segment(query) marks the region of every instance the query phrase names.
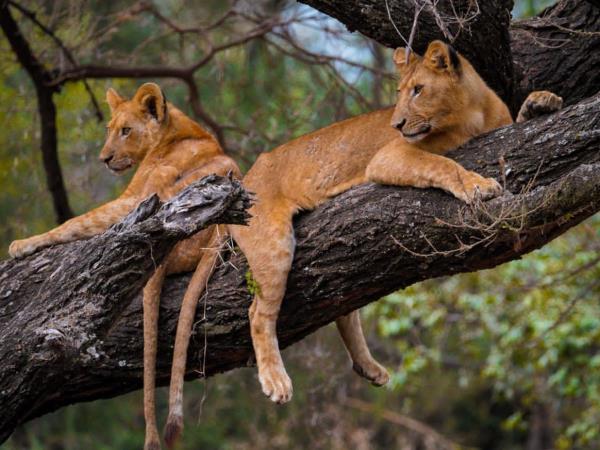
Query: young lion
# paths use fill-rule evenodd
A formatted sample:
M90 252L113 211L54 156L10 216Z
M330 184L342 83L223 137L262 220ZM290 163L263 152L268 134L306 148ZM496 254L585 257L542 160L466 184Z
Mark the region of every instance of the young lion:
M100 154L100 159L109 169L118 174L139 163L139 167L125 190L118 198L91 211L68 221L47 233L16 241L10 245L9 252L12 257L22 257L48 246L85 238L102 233L110 226L125 216L149 195L156 193L163 201L169 199L189 184L209 174L225 175L231 173L241 178L237 164L225 154L215 139L205 130L166 100L159 86L153 83L146 83L139 88L132 100L121 98L112 88L107 91L106 98L111 110L111 119L107 126L108 134L105 144ZM157 322L160 293L165 274L190 271L199 268L192 279L182 307L185 317L193 316L199 289L204 287L198 283L207 278L202 267L213 267L223 236L223 230L213 226L178 244L158 268L148 282L143 293L144 327L144 411L146 422L146 450L160 450L159 434L156 427L154 394L157 339Z
M501 193L501 186L493 179L483 177L440 155L484 132L513 123L508 108L479 76L468 61L443 42L433 41L422 58L413 54L406 65L404 49L397 49L393 57L400 75L396 106L343 121L296 139L260 156L243 180L245 187L256 194L257 200L250 211L252 218L248 227L229 226L231 233L248 260L252 275L259 287L249 311L252 338L262 391L276 403L285 403L292 397L292 385L283 365L276 336L276 322L293 257L295 243L292 222L293 215L300 210L309 210L355 185L371 181L402 186L433 187L444 189L465 202L470 202L478 196L485 200ZM336 323L356 372L376 385L384 385L389 379L387 371L371 356L362 332L358 310L339 319ZM171 445L182 429L182 388L185 369L185 352L177 348L188 344L177 340L171 380L169 414L166 429L166 444ZM528 97L519 114L518 121L560 108L562 99L548 92L534 92Z

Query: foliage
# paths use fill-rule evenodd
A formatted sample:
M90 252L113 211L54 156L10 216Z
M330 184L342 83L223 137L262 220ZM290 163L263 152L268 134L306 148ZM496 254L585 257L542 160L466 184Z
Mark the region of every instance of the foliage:
M597 368L600 361L600 306L594 301L600 294L600 218L596 217L524 259L490 270L421 283L385 298L368 309L369 315L377 320L379 333L388 341L394 340L396 351L405 358L392 377L392 389L417 400L425 389L432 384L444 386L438 378L452 379L451 392L442 391L448 407L455 407L466 395L485 395L487 403L511 405L510 415L486 418L497 420L497 425L510 434L529 429L541 407L549 417L557 448L591 448L600 442L598 424L600 420L600 373ZM421 406L423 414L433 414Z

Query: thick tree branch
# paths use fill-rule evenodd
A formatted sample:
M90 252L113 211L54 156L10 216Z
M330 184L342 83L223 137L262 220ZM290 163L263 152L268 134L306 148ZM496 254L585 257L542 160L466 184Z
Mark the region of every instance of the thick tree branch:
M8 363L0 367L0 403L3 412L0 416L0 443L4 440L11 429L29 413L31 406L39 402L39 395L45 396L45 387L58 382L75 358L86 364L86 360L94 360L103 352L98 345L106 336L111 335L129 300L140 291L151 272L165 257L176 242L193 234L213 223L245 223L250 200L239 182L213 175L205 178L187 188L162 206L156 195L149 198L121 222L103 234L91 239L51 248L29 258L4 262L0 270L0 322L2 322L0 359ZM26 324L16 319L24 314L34 319ZM24 390L24 383L35 382ZM90 327L92 316L94 325Z
M297 250L278 327L281 346L286 347L334 319L398 289L424 279L490 267L509 261L542 245L600 209L600 94L558 114L505 128L473 140L450 155L470 169L505 180L507 189L518 195L508 195L471 209L441 191L379 186L371 184L358 186L316 209L299 217L295 224ZM146 239L117 239L115 235L51 248L23 260L0 263L0 403L0 441L8 436L16 425L70 403L115 396L141 387L142 370L142 309L139 290L153 264L149 248L159 245L160 237L149 243ZM201 302L206 302L206 319L199 314L189 356L189 377L196 377L204 365L208 375L246 365L253 358L246 314L251 298L245 283L246 265L242 254L232 256L216 271ZM170 277L163 292L160 321L158 376L160 385L167 382L179 305L190 275ZM205 361L202 347L206 336L208 343Z
M600 91L600 15L600 6L594 6L589 2L573 0L562 1L544 11L540 16L526 20L514 22L511 27L512 49L518 81L518 89L517 102L522 101L528 93L534 90L545 89L556 93L565 99L566 104L573 104Z
M42 155L48 189L52 197L57 222L62 223L73 216L69 203L58 158L57 149L56 110L52 95L58 88L47 85L52 77L36 57L21 32L10 11L7 1L1 1L0 6L0 25L17 58L32 80L36 91L40 118L41 133L40 142Z

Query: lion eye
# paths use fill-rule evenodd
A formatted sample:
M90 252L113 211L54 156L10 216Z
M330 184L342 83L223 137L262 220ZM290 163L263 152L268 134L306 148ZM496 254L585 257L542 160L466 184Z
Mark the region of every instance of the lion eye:
M129 134L131 130L131 128L127 127L123 127L121 130L121 135L125 136L129 135Z
M423 85L415 85L413 89L413 96L417 96L422 90L423 89Z

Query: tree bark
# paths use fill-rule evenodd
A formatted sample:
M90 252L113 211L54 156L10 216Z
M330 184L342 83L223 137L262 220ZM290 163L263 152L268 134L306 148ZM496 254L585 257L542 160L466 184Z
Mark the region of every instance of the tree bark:
M45 402L40 399L56 396L67 372L80 379L81 374L70 370L79 364L87 365L103 357L104 351L100 346L106 337L118 331L114 327L133 297L140 292L152 271L168 253L176 242L213 223L245 223L250 200L239 182L212 175L192 185L162 206L156 194L144 201L122 221L97 237L50 248L24 259L4 261L0 267L0 321L1 325L0 368L0 443L6 439L14 427Z
M313 211L300 215L295 222L297 248L277 329L282 348L288 346L336 318L396 290L425 279L497 266L539 247L600 209L600 94L556 114L498 130L467 143L449 155L468 168L503 181L510 194L470 208L441 191L364 184L345 192ZM142 381L142 306L139 291L154 263L165 254L160 230L142 236L126 227L124 231L113 231L90 240L53 247L24 259L3 261L0 269L0 443L20 423L75 402L111 397L139 388ZM207 376L251 363L253 355L246 313L251 300L245 281L247 266L242 255L223 255L226 261L213 275L198 315L189 353L189 378L198 377L203 367ZM168 278L162 295L157 373L159 385L168 381L174 333L181 299L190 278L187 274ZM204 340L208 342L204 360Z
M513 22L511 28L512 50L518 83L517 96L517 104L521 102L529 92L542 89L549 90L563 97L566 105L576 103L600 91L600 15L600 6L585 1L567 0L549 8L537 17L526 20Z
M57 151L56 110L52 95L58 90L57 86L52 87L48 84L52 78L51 74L46 70L33 53L28 43L23 36L10 12L8 2L3 0L0 4L0 25L20 63L30 76L36 90L41 132L40 145L47 186L52 198L57 223L61 224L73 216L69 203L65 187Z
M600 8L591 1L562 0L536 17L510 23L510 12L513 2L506 0L478 1L481 12L477 18L468 24L470 32L463 30L452 44L459 51L468 58L478 72L511 108L515 114L526 94L534 90L547 89L561 95L567 104L574 104L600 91L600 71L596 69L600 64ZM390 47L406 46L388 18L386 2L378 0L359 0L351 2L344 0L299 0L341 21L351 31L358 31L384 45ZM447 41L430 12L424 10L420 16L414 47L421 54L431 40L440 39ZM393 21L405 38L409 37L414 13L414 4L412 0L388 0ZM449 3L458 4L459 11L465 9L470 2L466 0L461 2L441 0L438 5L448 14Z

